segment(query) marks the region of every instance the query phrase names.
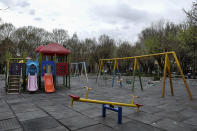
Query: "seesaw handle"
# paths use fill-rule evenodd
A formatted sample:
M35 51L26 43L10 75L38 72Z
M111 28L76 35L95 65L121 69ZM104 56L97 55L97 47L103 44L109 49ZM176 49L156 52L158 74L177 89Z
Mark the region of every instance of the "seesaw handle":
M72 98L70 106L73 107L74 100L72 99L74 98Z
M93 89L91 88L87 88L89 87L85 86L82 88L86 88L86 97L84 98L88 99L88 94L89 90Z
M131 94L132 98L132 104L134 104L134 100L135 98L139 98L139 96L135 96Z

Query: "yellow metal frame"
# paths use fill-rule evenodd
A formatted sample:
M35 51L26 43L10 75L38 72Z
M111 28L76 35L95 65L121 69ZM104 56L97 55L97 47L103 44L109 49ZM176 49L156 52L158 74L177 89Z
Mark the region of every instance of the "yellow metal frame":
M164 98L165 92L165 87L166 73L167 75L166 69L168 72L169 79L170 81L171 95L174 96L174 94L172 82L170 68L170 61L168 56L171 55L173 56L175 60L180 73L183 80L189 96L192 101L193 98L191 92L185 78L179 62L175 52L173 51L169 52L167 52L152 54L139 56L127 57L117 58L105 59L101 59L99 60L99 64L100 70L104 68L104 61L115 61L114 68L118 67L117 62L119 60L131 59L135 59L134 66L134 71L139 69L139 65L138 64L137 59L148 57L154 56L158 56L165 55L165 60L163 79L162 98L163 96Z
M86 97L84 98L88 99L88 94L89 90L93 89L91 88L87 88L89 87L85 86L82 88L86 88Z
M75 100L73 101L82 102L93 103L102 104L106 104L116 106L114 105L119 106L135 107L137 108L140 107L135 104L131 104L123 103L115 102L103 101L99 100L87 99L81 98L77 100Z
M91 103L102 104L106 104L114 106L121 106L132 107L136 107L137 109L138 110L140 106L141 106L143 105L135 104L134 103L134 98L140 98L137 96L131 95L132 97L132 103L131 104L118 102L103 101L100 100L88 99L88 91L92 89L90 88L89 88L86 86L83 87L86 88L86 98L83 98L75 99L72 97L71 96L72 100L70 106L73 107L74 101L81 102Z

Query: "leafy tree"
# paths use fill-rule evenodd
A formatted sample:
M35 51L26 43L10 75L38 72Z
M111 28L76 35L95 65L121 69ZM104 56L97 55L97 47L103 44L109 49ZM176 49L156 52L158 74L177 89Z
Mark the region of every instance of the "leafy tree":
M109 36L105 35L101 35L98 40L99 45L98 45L95 54L96 52L96 56L95 56L97 61L102 58L111 58L115 57L116 49L116 47L114 39L111 39Z
M197 1L196 1L194 2L193 3L193 4L190 10L189 11L185 11L184 9L185 14L186 13L188 20L189 27L187 31L186 32L187 36L185 38L189 47L191 47L191 51L190 53L193 58L193 74L195 78L196 73L194 72L197 72L196 61L197 61L196 58L196 54L197 38Z
M117 47L117 57L123 57L134 56L135 54L135 49L134 48L129 42L125 41L123 43L122 41L119 47Z

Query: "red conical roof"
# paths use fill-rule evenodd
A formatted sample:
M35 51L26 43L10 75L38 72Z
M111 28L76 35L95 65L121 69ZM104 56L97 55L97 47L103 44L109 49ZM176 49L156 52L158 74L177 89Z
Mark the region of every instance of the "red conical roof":
M40 52L40 50L45 46L40 45L42 46L40 46L36 48L36 52Z
M60 55L67 55L71 52L62 46L56 43L51 43L41 48L39 52L45 55L55 55L53 54Z

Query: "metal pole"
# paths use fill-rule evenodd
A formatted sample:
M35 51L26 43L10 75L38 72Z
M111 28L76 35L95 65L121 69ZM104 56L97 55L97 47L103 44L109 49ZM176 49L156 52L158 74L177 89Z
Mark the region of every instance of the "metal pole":
M136 57L137 69L139 78L141 90L143 91L142 80L141 79L141 75L139 67L139 64Z
M69 76L68 80L69 78L68 83L68 88L70 88L70 55L68 55L68 78Z
M54 58L55 69L54 82L54 86L56 89L56 55L55 53Z
M134 65L133 76L132 87L132 91L134 91L134 86L135 80L135 76L137 63L137 59L135 57Z
M181 68L180 64L176 55L174 51L173 55L176 62L177 66L179 70L183 80L186 88L189 95L191 101L193 99L192 96L192 94L191 93L188 85L185 78Z
M162 95L163 98L165 94L164 95L165 91L165 85L166 75L167 61L167 54L165 54L165 62L164 69L163 82Z
M173 86L172 81L170 69L170 63L168 55L167 56L167 62L168 76L170 81L171 95L174 96Z

